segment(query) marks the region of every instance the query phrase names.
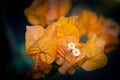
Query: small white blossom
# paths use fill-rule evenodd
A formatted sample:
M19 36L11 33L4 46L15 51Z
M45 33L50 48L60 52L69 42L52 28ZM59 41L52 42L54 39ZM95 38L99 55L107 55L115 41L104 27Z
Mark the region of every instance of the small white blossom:
M80 50L76 48L72 50L73 55L75 56L79 56L80 54Z
M73 42L69 42L71 43L68 43L68 48L66 49L71 50L75 48L75 44Z

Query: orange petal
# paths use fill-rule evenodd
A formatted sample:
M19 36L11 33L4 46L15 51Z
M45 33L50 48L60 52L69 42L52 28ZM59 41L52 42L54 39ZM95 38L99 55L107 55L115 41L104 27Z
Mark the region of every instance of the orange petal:
M50 24L49 24L46 29L47 37L48 35L51 39L54 38L55 40L56 34L56 26L54 22Z
M58 17L58 7L57 0L48 0L49 2L48 11L47 9L46 18L47 24L48 24L54 20L56 20Z
M57 0L58 6L59 4L58 9L58 14L59 12L58 17L59 19L61 16L65 16L68 12L70 9L72 5L71 0Z
M89 71L91 71L101 68L107 64L107 57L103 54L105 53L101 53L99 54L94 57L89 59L81 66L84 70Z
M105 49L106 52L110 52L111 51L117 47L118 44L119 46L120 43L118 38L110 34L104 34L99 38L102 40L106 42Z
M86 50L86 54L88 58L94 57L95 56L104 51L105 42L102 40L100 40L94 33L94 35L90 37L85 45Z
M78 40L79 42L79 36L80 38L79 31L76 26L75 23L75 22L77 18L77 16L74 16L69 18L61 17L56 23L56 28L57 36L58 38L62 38L66 36L75 36ZM69 23L69 24L68 25L68 23Z
M56 53L57 47L54 41L49 38L50 37L45 36L39 40L38 43L39 49L41 49L41 54L42 52L41 57L41 59L45 62L49 64L53 62L54 61L56 57Z
M57 55L56 58L56 62L58 65L62 65L64 63L65 59L63 57L65 56Z
M25 9L24 12L25 15L27 19L31 24L36 25L43 25L43 27L46 23L46 14L48 7L49 3L48 0L43 0L45 1L41 0L33 0L33 1L30 6Z
M27 26L26 28L26 32L25 36L26 42L25 41L26 51L27 55L32 55L36 53L40 52L40 51L37 46L39 45L35 44L41 37L45 35L45 30L40 26L36 26L38 25L34 26ZM36 34L35 35L35 33L36 33Z
M118 37L118 36L120 32L120 28L118 24L114 21L110 19L104 19L104 26L105 26L102 30L103 32L101 33L106 34L110 34L116 37Z
M52 68L52 65L49 64L43 61L42 61L41 57L41 53L38 54L38 55L40 63L40 68L43 72L45 74L51 73L50 72Z

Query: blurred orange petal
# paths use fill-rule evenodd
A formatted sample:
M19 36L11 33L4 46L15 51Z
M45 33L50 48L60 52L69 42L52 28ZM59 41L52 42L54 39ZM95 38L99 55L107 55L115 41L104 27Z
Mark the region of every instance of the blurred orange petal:
M44 25L48 24L54 20L56 20L60 18L61 16L65 16L67 14L71 7L71 1L69 0L33 0L33 1L30 6L25 9L24 12L25 15L27 19L31 24L35 25L39 25L46 26Z
M102 40L106 42L105 49L106 52L109 52L116 48L120 43L118 37L116 37L110 34L104 34L99 38Z
M25 15L27 19L31 24L36 25L44 25L42 26L46 25L46 15L49 3L48 0L33 0L33 1L30 6L25 9L24 12Z

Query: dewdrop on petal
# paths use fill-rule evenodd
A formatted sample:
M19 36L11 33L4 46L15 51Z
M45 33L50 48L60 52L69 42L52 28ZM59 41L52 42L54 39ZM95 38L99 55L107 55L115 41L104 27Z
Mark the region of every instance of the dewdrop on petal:
M79 49L75 48L72 50L73 55L76 57L80 55L81 54Z

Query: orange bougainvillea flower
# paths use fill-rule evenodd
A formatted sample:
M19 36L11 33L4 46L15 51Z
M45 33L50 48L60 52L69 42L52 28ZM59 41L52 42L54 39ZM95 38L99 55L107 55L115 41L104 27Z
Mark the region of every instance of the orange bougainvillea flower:
M31 24L36 25L36 24L39 25L43 25L43 26L50 23L52 21L58 19L62 16L65 16L70 9L71 7L71 1L69 0L33 0L32 4L27 8L24 10L24 13L27 18L27 19Z
M98 18L98 17L95 13L84 10L81 14L79 19L78 20L78 16L72 16L68 18L67 18L63 16L55 22L48 24L46 28L44 28L41 26L36 25L34 26L27 26L26 29L26 33L25 38L26 36L26 43L25 41L26 47L26 53L29 57L30 55L34 61L34 65L32 69L28 74L34 78L40 78L45 76L43 75L50 73L51 70L53 65L51 64L54 62L56 62L59 66L58 70L60 73L65 75L66 73L73 74L77 68L82 68L87 71L92 71L101 68L107 64L107 56L103 53L106 51L110 51L114 49L119 43L118 35L120 31L118 25L113 21L109 19L105 19L102 17ZM87 38L86 42L82 42L81 39L84 34L88 39Z

